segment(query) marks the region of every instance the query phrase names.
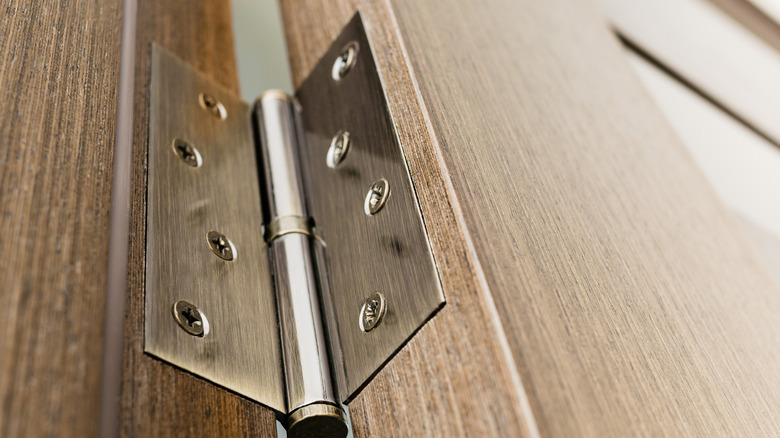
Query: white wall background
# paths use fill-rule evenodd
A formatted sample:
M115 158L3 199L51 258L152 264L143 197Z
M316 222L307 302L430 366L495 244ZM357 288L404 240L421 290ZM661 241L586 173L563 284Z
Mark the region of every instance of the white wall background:
M270 89L280 89L288 93L293 92L290 76L288 59L282 26L279 6L276 0L232 0L232 13L241 97L250 104L264 91Z

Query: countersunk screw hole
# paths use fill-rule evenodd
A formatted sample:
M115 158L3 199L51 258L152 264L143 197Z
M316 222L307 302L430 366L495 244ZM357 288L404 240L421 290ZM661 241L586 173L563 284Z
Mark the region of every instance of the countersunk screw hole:
M212 251L220 258L227 261L231 261L235 259L237 255L236 249L232 242L223 234L216 231L209 231L207 234L207 241Z
M179 138L175 138L172 144L173 151L177 156L178 158L188 165L196 168L202 166L202 158L200 153L197 148L187 141Z
M366 196L364 206L364 210L367 215L372 216L378 213L385 205L390 194L389 182L383 178L373 183Z
M332 78L337 81L338 81L344 78L354 66L356 62L358 51L358 42L352 41L346 45L334 62L332 69Z
M223 121L227 116L227 112L223 104L218 100L211 95L204 93L199 93L199 103L201 107L214 116Z
M350 145L350 133L346 131L339 131L333 138L326 157L326 162L329 168L336 168L346 157L349 151Z
M361 310L359 325L362 331L369 332L376 328L380 323L386 311L386 302L384 297L380 292L375 292L365 300Z
M207 335L209 331L209 324L206 317L195 305L184 300L180 300L175 302L172 308L173 317L180 327L187 333L193 336L202 337Z

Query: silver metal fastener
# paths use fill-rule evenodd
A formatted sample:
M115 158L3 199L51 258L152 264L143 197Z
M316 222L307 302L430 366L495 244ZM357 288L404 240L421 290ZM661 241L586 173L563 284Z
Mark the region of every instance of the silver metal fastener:
M204 93L200 93L198 97L199 102L200 106L214 116L223 121L227 116L227 112L223 104L218 100L212 96L208 94Z
M230 261L234 260L237 256L237 252L232 242L223 234L216 231L209 231L206 235L209 246L214 253L223 260Z
M390 194L390 189L388 181L383 178L373 183L368 192L365 199L364 208L365 213L371 216L377 214L385 205Z
M203 337L207 335L209 331L209 324L205 315L195 305L184 300L180 300L175 302L172 308L173 317L181 328L190 335L199 337Z
M331 142L330 147L327 153L326 160L328 167L335 168L344 160L349 151L350 143L350 134L346 131L339 131L333 138Z
M172 143L172 148L174 152L183 162L192 167L200 167L202 163L202 158L198 150L191 144L185 140L177 138Z
M358 51L358 42L352 41L346 45L339 56L334 62L332 69L332 78L337 81L345 77L355 64Z
M361 309L359 324L362 331L369 332L376 328L380 323L386 311L386 301L383 295L379 292L375 292L366 299Z

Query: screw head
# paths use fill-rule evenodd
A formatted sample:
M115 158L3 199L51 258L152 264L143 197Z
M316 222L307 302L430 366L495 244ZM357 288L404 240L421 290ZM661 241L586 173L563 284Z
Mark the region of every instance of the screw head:
M223 234L216 231L209 231L206 236L209 246L214 253L223 260L230 261L234 260L237 256L237 252L232 242Z
M202 158L198 150L191 144L185 140L177 138L172 143L173 152L185 163L190 166L196 168L201 166L202 162Z
M365 213L370 216L377 214L385 205L390 194L390 189L388 181L383 178L373 183L368 192L365 199L364 208Z
M227 117L227 112L223 104L218 100L211 95L204 93L200 93L198 97L199 103L202 108L211 114L218 119L223 120Z
M356 63L356 59L358 52L358 42L352 41L345 46L340 54L334 62L332 69L332 78L337 81L343 79Z
M375 292L366 299L361 309L359 322L361 330L364 332L369 332L376 328L380 323L386 311L386 301L383 295L379 292Z
M339 131L332 139L326 158L327 165L331 168L336 168L344 159L349 151L350 143L350 134L346 131Z
M174 303L172 307L173 317L181 328L187 333L193 336L202 337L206 336L209 331L209 324L205 315L195 305L184 300L179 300Z

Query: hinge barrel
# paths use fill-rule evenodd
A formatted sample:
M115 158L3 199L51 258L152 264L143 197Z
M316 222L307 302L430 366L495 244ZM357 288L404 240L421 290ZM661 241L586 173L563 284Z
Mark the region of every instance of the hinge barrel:
M312 234L308 224L309 217L300 173L298 141L303 141L299 123L298 107L288 95L277 91L263 93L255 105L254 124L257 141L259 165L264 174L261 179L265 196L265 236L269 243L277 302L286 389L289 433L294 434L295 430L333 428L346 431L346 418L338 403L332 382L325 334L322 321L317 278L312 256Z

